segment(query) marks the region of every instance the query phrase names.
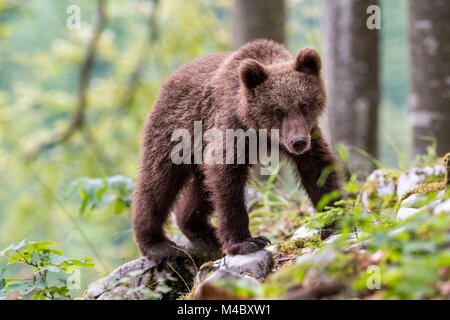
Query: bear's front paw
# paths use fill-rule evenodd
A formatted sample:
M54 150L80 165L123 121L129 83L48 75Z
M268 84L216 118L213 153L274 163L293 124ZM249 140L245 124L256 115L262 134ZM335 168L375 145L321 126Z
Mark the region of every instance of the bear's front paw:
M271 241L267 238L262 236L258 236L258 237L248 239L241 242L232 244L226 247L224 251L228 254L235 255L240 255L247 254L261 250L268 244L271 244Z
M172 241L167 240L165 241L159 242L151 245L144 249L142 253L146 257L151 261L158 265L166 261L173 260L180 254L181 249Z
M320 239L323 240L327 239L328 238L332 235L336 233L337 229L337 225L336 222L334 222L321 228L320 229Z

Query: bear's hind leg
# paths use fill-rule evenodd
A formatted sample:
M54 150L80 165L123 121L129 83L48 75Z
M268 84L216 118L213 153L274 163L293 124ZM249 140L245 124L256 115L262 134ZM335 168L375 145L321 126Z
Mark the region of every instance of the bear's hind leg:
M141 167L133 196L133 225L136 241L142 254L157 264L175 258L180 252L175 243L169 240L164 233L164 225L166 222L171 208L175 201L176 197L190 173L182 166L177 166L168 161L150 155L146 157L144 162Z
M221 247L216 236L216 229L210 224L209 219L213 211L213 206L209 198L209 194L203 185L203 176L198 173L187 183L186 187L183 191L175 210L177 223L180 229L187 237L191 242L192 248L207 248L217 249Z

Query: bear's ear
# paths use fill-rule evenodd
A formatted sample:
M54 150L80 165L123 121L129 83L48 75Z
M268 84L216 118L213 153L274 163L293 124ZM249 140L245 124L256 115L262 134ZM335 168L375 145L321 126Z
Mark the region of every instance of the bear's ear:
M319 75L321 68L321 58L319 53L316 48L310 47L305 47L297 54L294 65L294 68L296 71L303 72L310 74Z
M256 60L252 59L247 59L241 62L239 71L241 80L247 88L251 89L255 88L262 83L268 78L268 73L264 66Z

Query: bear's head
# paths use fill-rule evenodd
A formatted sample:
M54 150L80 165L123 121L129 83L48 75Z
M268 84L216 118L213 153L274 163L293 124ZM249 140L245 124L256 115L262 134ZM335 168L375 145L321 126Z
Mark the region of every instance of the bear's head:
M269 65L264 65L253 59L246 59L241 62L239 70L241 85L241 113L244 122L247 126L256 130L265 129L270 130L279 129L280 146L292 154L301 154L310 148L312 131L318 124L318 119L324 108L326 100L326 94L321 74L321 59L317 49L310 47L306 47L299 52L294 60L284 63Z

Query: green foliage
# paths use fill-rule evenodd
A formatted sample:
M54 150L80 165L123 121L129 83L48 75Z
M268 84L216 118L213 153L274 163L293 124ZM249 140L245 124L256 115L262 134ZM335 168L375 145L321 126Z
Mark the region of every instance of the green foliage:
M437 146L437 142L436 138L429 136L422 136L421 139L431 142L431 144L427 145L426 150L426 155L422 155L418 154L416 157L415 161L415 165L420 166L426 166L432 164L436 161L437 157L437 153L436 150Z
M300 224L313 229L319 229L334 223L339 231L334 241L320 240L316 234L310 237L288 242L278 242L278 255L296 255L298 260L281 268L267 278L259 289L254 290L243 285L243 289L235 288L231 291L239 298L281 298L298 290L302 291L303 297L319 292L328 285L333 285L340 290L321 297L335 299L345 298L380 299L448 299L448 293L445 288L449 281L450 251L448 247L450 240L450 216L446 214L432 214L432 208L437 199L444 201L449 198L449 193L440 196L435 192L430 192L419 197L413 207L421 208L420 213L403 220L397 219L397 210L400 206L396 199L384 207L377 207L367 210L360 201L361 195L336 202L337 207L328 207L312 216L300 217ZM361 190L358 186L368 182L349 181L354 187L344 186L344 189ZM378 281L380 286L371 286Z
M434 215L430 212L425 212L413 219L407 221L398 232L385 232L380 231L374 234L374 241L368 245L371 252L382 250L385 254L384 262L380 264L383 285L387 288L384 293L385 298L406 299L417 299L430 298L439 295L435 286L437 280L448 280L446 276L442 277L442 273L450 264L450 251L447 247L450 229L450 215Z
M361 188L362 194L366 199L368 203L367 205L368 209L380 209L392 207L394 206L397 200L396 195L396 190L395 186L400 176L401 172L397 170L387 169L382 168L373 172L365 182ZM389 193L385 192L381 194L379 193L379 189L390 189L389 184L392 188Z
M349 206L353 204L353 200L340 200L335 203L336 205L335 207L331 207L325 206L323 211L318 212L312 217L305 217L304 221L306 226L309 228L317 228L317 229L328 226L339 220L343 216L346 214L346 207L344 206ZM327 198L326 195L323 197Z
M46 241L31 241L23 240L18 243L13 243L0 252L0 257L9 257L8 265L15 264L23 264L33 269L29 274L29 278L23 279L4 278L4 272L0 272L0 299L5 299L8 294L18 293L18 298L30 298L34 300L53 299L70 299L67 276L83 267L93 267L92 260L87 258L83 259L74 259L63 256L61 252L49 247L53 243ZM51 279L50 275L54 275L58 277L57 279ZM67 277L60 278L65 275Z
M347 164L349 160L349 156L348 152L345 147L341 144L337 144L336 147L337 152L343 164Z
M82 213L87 209L92 209L101 208L111 203L114 203L114 213L121 213L125 208L129 208L131 204L131 196L134 186L133 181L129 178L120 175L101 179L79 178L69 184L65 190L65 198L80 202L80 212Z
M448 281L448 268L450 264L450 251L447 247L450 229L450 220L448 215L434 215L429 212L401 224L390 222L391 228L387 228L384 220L383 227L373 227L374 221L371 216L358 216L360 232L371 236L361 237L355 244L367 243L367 252L356 250L345 250L348 245L348 241L337 241L328 245L324 244L320 252L297 263L284 268L271 276L263 285L262 290L258 298L265 297L280 297L287 293L290 289L302 285L308 287L312 282L319 286L328 283L340 283L347 290L341 291L340 295L345 298L366 297L376 294L378 298L391 299L412 299L445 298L445 294L438 291L435 283ZM368 270L370 266L377 266L380 274L380 288L369 288L371 274ZM342 225L348 225L354 228L354 217L349 216L342 221ZM382 258L374 258L377 254ZM397 229L391 227L397 224ZM375 218L375 222L382 222Z
M299 207L300 209L300 214L305 210L309 203L305 194L299 191L298 184L295 180L295 176L292 172L292 168L281 162L272 172L267 178L255 178L251 180L250 190L253 195L248 203L249 215L253 221L256 221L256 226L252 231L257 232L273 233L272 237L277 237L281 235L285 238L291 236L298 226ZM283 219L285 219L285 224L279 223ZM276 224L277 228L271 227ZM278 223L276 219L279 219Z

